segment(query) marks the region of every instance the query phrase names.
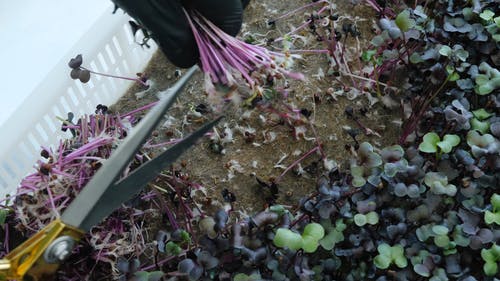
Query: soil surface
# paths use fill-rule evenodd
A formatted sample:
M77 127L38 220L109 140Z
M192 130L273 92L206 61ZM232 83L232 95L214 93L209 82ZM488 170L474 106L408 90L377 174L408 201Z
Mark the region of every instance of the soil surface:
M318 175L326 171L320 153L314 152L281 177L286 168L320 144L326 159L335 161L343 171L349 165L347 161L351 156L357 144L348 132L358 132L357 141L368 141L375 146L393 145L397 140L399 127L395 121L400 118L398 108L388 109L379 102L371 106L367 95L377 96L375 86L366 86L366 81L354 76L363 76L362 65L359 58L373 35L372 27L375 16L371 8L353 1L336 1L336 10L339 18L336 22L337 29L341 30L344 23L355 25L360 34L356 38L351 36L342 39L347 67L340 68L340 74L329 75L330 63L326 54L302 53L302 59L296 61L293 70L305 74L306 81L289 81L289 95L285 98L280 97L265 102L266 106L255 104L246 107L245 103L225 105L223 110L213 110L203 90L203 76L199 71L188 85L176 104L169 112L152 143L159 143L179 138L195 129L221 112L225 116L216 129L222 140L218 142L206 138L194 148L182 156L177 165L187 173L191 182L201 184L204 188L197 193L196 201L209 213L224 204L221 193L224 188L233 193L237 199L233 206L237 212L249 215L264 209L271 194L269 188L259 184L257 178L268 184L273 180L277 182L278 192L277 203L289 206L296 206L301 198L315 191ZM240 33L239 38L253 38L256 44L265 44L266 39L278 38L302 24L316 7L305 9L277 22L269 28L268 21L311 1L281 1L261 0L251 2L244 13L244 25ZM166 89L178 79L179 73L185 72L170 64L161 52L157 52L144 72L154 84L145 92L138 95L142 88L136 85L111 109L123 113L158 100L157 89ZM293 40L292 49L319 50L326 47L311 34L309 27L295 34L300 35ZM266 110L270 106L282 113L287 105L303 111L294 116L301 116L291 125ZM344 112L350 107L358 118L360 123L374 131L370 136L352 119ZM281 47L279 43L273 43L269 48ZM360 95L351 100L353 92ZM305 127L305 133L296 133ZM365 90L359 93L355 89Z

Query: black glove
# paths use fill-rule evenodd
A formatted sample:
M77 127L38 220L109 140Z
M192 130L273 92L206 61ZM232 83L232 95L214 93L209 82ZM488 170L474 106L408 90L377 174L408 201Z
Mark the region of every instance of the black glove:
M241 0L192 0L188 1L174 0L112 0L118 7L122 9L138 22L141 26L148 30L163 52L172 63L179 67L187 68L195 64L199 61L199 55L195 40L182 8L183 6L187 10L192 9L196 10L227 33L233 36L239 32L242 22L243 5ZM248 1L244 0L245 7Z

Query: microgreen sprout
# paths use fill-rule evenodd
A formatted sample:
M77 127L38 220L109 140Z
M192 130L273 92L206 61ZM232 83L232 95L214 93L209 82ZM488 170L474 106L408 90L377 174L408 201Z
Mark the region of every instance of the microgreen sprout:
M373 211L372 211L365 214L356 214L354 217L354 221L357 226L363 226L367 224L374 225L378 223L379 221L379 216L377 212Z
M255 281L262 280L261 274L255 273L248 275L244 273L239 273L235 275L234 274L233 281Z
M276 234L273 240L274 245L282 248L286 247L292 250L298 250L302 248L306 253L311 253L315 252L319 244L319 241L323 238L325 233L323 226L317 223L310 223L305 227L302 235L291 230L287 228L279 228L276 232Z
M408 161L404 157L404 151L402 147L398 145L395 145L383 148L381 152L381 157L384 163L384 174L390 177L394 177L398 172L404 172L408 170Z
M294 232L287 228L279 228L276 232L276 234L273 240L274 245L278 247L286 247L292 250L299 250L303 245L303 240L299 233Z
M489 132L490 124L488 121L482 121L476 118L472 118L470 122L471 124L472 129L473 129L483 134L485 134Z
M141 271L134 273L135 280L140 281L158 281L166 274L161 271L150 271L152 272L144 271Z
M370 143L364 142L360 144L358 152L358 161L351 164L351 173L353 177L353 185L356 187L360 187L367 183L366 182L371 180L375 180L378 174L377 168L383 164L382 160L380 155L375 152L373 147Z
M497 244L493 244L490 249L482 249L481 252L481 256L485 263L483 267L483 269L484 273L488 276L494 276L498 271L498 262L500 262L500 248Z
M303 248L306 253L311 253L315 252L319 244L319 241L324 237L325 233L324 229L322 225L317 223L311 223L305 226L302 236L303 240Z
M415 20L413 20L410 16L410 11L408 10L404 10L401 12L396 16L395 23L402 32L406 32L408 31L416 25Z
M395 265L400 268L404 268L409 264L405 256L403 246L399 245L390 246L389 244L383 243L377 247L378 254L373 260L376 267L381 269L385 269L389 268L392 263L397 264Z
M322 221L322 224L327 234L321 239L320 238L319 243L325 250L329 250L328 251L333 249L337 243L344 241L345 237L344 238L343 232L347 227L347 226L343 221L342 219L337 219L335 223L335 226L332 225L330 219Z
M425 184L429 187L432 192L439 195L444 194L448 195L449 196L455 196L457 189L455 185L448 183L448 179L447 176L443 175L442 173L436 172L427 172L424 179Z
M477 94L482 95L486 95L491 93L500 87L500 71L497 69L491 66L486 62L482 62L479 66L479 70L484 73L479 74L475 77L475 81L476 85L474 89Z
M484 219L487 224L491 224L496 223L494 224L500 225L500 195L499 195L495 193L491 196L490 200L492 207L492 211L488 210L486 210L484 215Z
M411 262L413 265L413 270L419 275L425 277L429 277L431 276L431 272L435 266L433 259L433 257L428 251L424 250L420 250L416 256L411 257Z
M457 146L460 142L460 137L457 135L446 134L443 138L443 140L440 139L439 135L433 132L428 132L430 133L425 134L423 138L423 142L419 146L419 150L423 152L430 153L437 153L439 147L439 152L446 153L450 153L453 147Z
M465 62L470 54L460 45L457 44L453 46L453 49L450 47L446 45L441 46L440 50L439 48L439 53L444 56L449 57L453 60Z
M450 247L450 239L448 236L449 231L448 227L447 227L443 225L434 225L433 227L432 225L432 230L434 237L434 242L436 246L446 249Z
M484 108L480 108L480 109L473 111L472 112L474 118L471 119L471 127L475 130L479 131L481 134L485 134L489 132L490 124L490 123L487 119L493 115L485 110Z
M108 74L97 72L82 66L83 60L82 56L80 53L69 61L68 66L72 69L70 73L71 78L75 80L78 79L83 83L87 83L90 80L91 74L98 75L106 77L121 79L127 80L134 81L143 86L148 87L150 86L147 83L147 78L144 74L140 73L137 74L138 77L134 78L127 77Z
M498 153L500 146L500 141L490 134L485 134L481 135L478 131L473 130L468 132L467 137L467 144L470 146L473 157L480 157L486 154L494 153Z

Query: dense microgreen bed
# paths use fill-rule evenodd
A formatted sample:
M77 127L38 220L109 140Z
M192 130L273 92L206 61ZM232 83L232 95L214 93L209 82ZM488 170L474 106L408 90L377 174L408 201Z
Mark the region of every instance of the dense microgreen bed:
M333 1L322 0L268 22L270 29L278 21L294 13L308 12L304 23L282 38L267 39L266 45L285 51L284 55L268 51L247 37L246 43L226 36L197 14L191 14L193 27L202 55L202 65L209 94L215 94L221 85L232 88L236 80L248 83L245 88L252 103L274 103L265 93L285 93L277 81L284 75L303 78L290 70L294 41L305 37L297 33L305 29L325 46L324 50L312 50L327 58L329 69L321 78L346 84L355 76L368 83L362 85L353 81L347 90L369 96L369 101L400 106L402 130L398 143L385 147L355 140L349 165L337 165L325 157L317 135L317 146L290 166L273 182L257 181L272 192L268 208L255 214L235 215L231 206L238 198L226 190L220 197L230 206L207 214L193 201L191 190L203 188L174 168L161 175L152 188L132 200L92 231L75 251L71 267L63 266L60 280L81 280L89 274L122 280L277 280L498 280L500 256L500 110L500 12L495 1L465 1L453 0L421 1L362 1L375 10L379 18L369 47L358 54L365 67L357 74L350 72L342 44L342 38L360 36L355 24L347 23L336 13ZM18 195L2 210L0 218L5 236L4 253L12 246L8 238L20 230L32 234L58 215L85 184L113 148L135 123L134 114L112 115L100 105L94 115L80 118L75 124L69 117L62 125L75 135L56 149L44 148L37 172L23 179ZM316 180L315 192L297 202L297 208L275 204L276 197L280 195L280 179L308 155L318 153L325 164ZM88 70L79 63L73 67L72 78L87 81ZM148 143L131 166L131 170L148 159ZM250 57L245 61L235 61L241 53ZM223 46L231 46L225 53Z

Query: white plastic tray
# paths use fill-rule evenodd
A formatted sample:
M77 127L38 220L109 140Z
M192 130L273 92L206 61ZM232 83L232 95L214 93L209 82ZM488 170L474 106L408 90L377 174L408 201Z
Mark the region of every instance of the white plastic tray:
M69 136L60 130L61 122L56 117L66 118L68 112L73 112L76 118L85 114L90 114L94 112L96 105L101 104L110 105L117 101L126 91L132 82L124 80L104 77L93 75L87 84L83 84L70 78L69 73L68 61L77 54L83 54L83 65L95 71L132 77L146 66L157 47L151 40L151 49L142 48L135 43L128 22L130 18L119 11L112 16L110 9L100 17L87 32L64 57L0 128L2 135L0 139L0 199L15 192L22 178L35 171L36 160L40 158L41 146L54 146L62 139Z

